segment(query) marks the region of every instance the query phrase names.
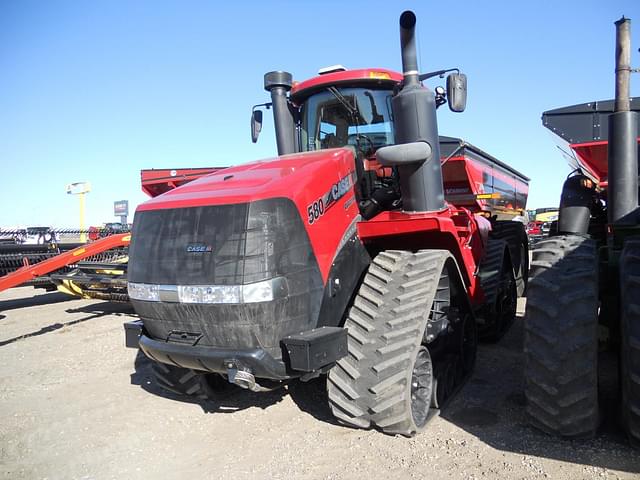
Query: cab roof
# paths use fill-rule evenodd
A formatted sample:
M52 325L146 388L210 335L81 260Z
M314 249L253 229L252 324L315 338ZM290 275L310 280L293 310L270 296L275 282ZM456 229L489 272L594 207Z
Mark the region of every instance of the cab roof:
M362 84L374 86L383 86L392 87L400 83L403 79L402 73L380 68L375 69L360 69L340 71L324 74L299 82L294 82L291 92L292 99L304 98L318 90L327 86L338 85L342 83L354 84Z

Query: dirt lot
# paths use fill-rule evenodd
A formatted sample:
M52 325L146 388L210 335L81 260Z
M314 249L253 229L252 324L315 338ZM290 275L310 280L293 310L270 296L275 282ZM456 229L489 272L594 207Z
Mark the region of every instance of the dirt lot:
M127 306L94 301L75 300L58 293L44 293L27 287L0 293L0 476L13 479L260 478L366 479L387 478L471 479L492 478L605 478L640 478L640 455L626 446L623 436L610 421L597 439L579 442L556 441L525 426L522 389L522 331L520 319L500 344L480 347L477 372L439 418L434 419L426 432L412 439L386 436L377 432L350 429L337 425L330 416L321 382L290 385L285 391L255 395L235 388L217 401L189 402L159 392L150 381L149 363L133 350L124 348L122 323L133 315Z

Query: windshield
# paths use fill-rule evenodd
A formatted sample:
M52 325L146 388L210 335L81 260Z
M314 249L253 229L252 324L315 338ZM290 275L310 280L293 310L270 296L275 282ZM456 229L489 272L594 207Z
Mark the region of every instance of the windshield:
M374 151L380 147L394 143L393 125L391 118L391 91L361 88L340 88L330 87L307 98L301 107L300 142L302 151L309 151L353 145L361 149Z

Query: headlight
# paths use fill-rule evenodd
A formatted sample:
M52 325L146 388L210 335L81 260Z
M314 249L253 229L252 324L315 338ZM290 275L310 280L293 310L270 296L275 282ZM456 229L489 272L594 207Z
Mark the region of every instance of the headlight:
M274 299L274 295L273 280L268 280L266 281L258 282L246 285L243 286L242 294L244 303L253 303L271 301Z
M241 303L241 286L178 286L178 301L182 303Z
M152 301L175 302L191 304L233 304L267 302L286 297L288 293L286 278L278 277L269 280L242 285L156 285L137 283L128 283L128 290L130 298L138 300Z
M134 283L128 282L128 294L130 298L139 300L154 301L159 301L159 285L138 283Z

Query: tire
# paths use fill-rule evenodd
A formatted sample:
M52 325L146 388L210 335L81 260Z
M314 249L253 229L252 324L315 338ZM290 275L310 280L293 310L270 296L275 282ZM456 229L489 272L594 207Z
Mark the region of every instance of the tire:
M526 233L524 224L518 221L495 221L489 238L504 240L507 244L510 252L517 289L517 296L525 296L528 282L529 262L529 241Z
M599 425L598 377L598 259L595 242L577 235L560 235L540 241L534 248L524 327L525 382L526 409L531 425L549 434L573 438L593 437Z
M620 354L621 364L622 418L623 424L631 444L636 448L640 448L640 240L633 240L625 242L620 260L621 316L621 350Z
M202 399L208 398L209 388L205 375L190 369L187 369L152 361L151 368L158 386L164 390L179 395L187 396Z
M353 303L345 325L348 330L348 356L338 361L329 373L327 385L330 409L337 419L348 425L361 428L375 427L386 433L410 436L423 429L429 417L434 391L434 366L428 349L423 345L427 326L441 276L447 262L455 262L447 250L426 250L415 253L400 251L383 251L374 258Z
M515 320L517 307L517 288L507 243L500 239L489 239L484 258L480 265L479 276L480 282L485 298L485 304L482 309L483 322L479 329L479 335L482 340L489 342L497 342L505 335Z

